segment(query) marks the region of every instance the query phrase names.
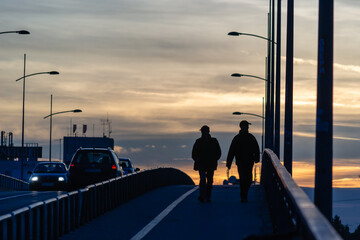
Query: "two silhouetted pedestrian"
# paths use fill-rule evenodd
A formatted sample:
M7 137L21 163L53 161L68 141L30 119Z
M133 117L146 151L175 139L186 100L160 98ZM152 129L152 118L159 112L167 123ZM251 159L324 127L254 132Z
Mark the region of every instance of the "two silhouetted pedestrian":
M234 157L235 157L239 175L240 185L240 194L242 203L248 201L247 197L252 181L252 171L254 163L259 162L260 152L258 144L256 139L249 131L249 127L250 123L244 120L240 122L240 129L239 133L233 139L229 149L226 165L229 171Z
M210 128L205 125L200 129L202 135L201 138L197 139L193 147L192 153L192 157L194 161L194 170L199 170L200 180L200 185L199 183L200 191L200 195L197 199L201 202L205 201L210 202L213 183L214 172L217 168L217 162L221 156L221 151L220 146L216 138L211 137L210 132Z

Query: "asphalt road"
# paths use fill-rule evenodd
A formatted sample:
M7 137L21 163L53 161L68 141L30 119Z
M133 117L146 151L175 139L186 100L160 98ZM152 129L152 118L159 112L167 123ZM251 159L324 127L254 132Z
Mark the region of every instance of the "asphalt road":
M197 199L200 191L193 186L169 186L152 191L120 206L114 210L105 214L76 230L62 237L61 240L74 239L99 239L103 240L122 239L235 239L241 239L252 234L260 235L271 234L272 230L271 222L263 190L261 186L252 186L249 193L249 203L240 203L239 186L215 186L213 190L212 203L200 203Z
M56 191L48 191L44 192L38 191L5 191L1 190L0 193L0 216L5 214L10 213L15 210L30 205L30 204L56 197L66 192Z

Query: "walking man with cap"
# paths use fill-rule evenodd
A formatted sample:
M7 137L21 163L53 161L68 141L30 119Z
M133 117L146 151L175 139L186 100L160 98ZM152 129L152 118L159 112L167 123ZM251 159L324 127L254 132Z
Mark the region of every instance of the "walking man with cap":
M245 120L240 122L240 129L239 133L233 139L229 149L226 166L230 170L232 163L234 157L235 157L239 175L240 185L240 190L241 202L248 202L247 196L252 182L252 171L254 163L259 162L260 154L259 146L256 139L249 131L249 127L250 123Z
M200 180L199 186L200 188L200 195L197 199L201 202L205 201L210 202L213 182L213 178L214 172L217 168L217 162L221 156L221 151L220 146L216 138L211 137L209 127L205 124L200 130L202 134L201 138L197 139L193 147L192 152L192 157L194 161L194 170L199 170Z

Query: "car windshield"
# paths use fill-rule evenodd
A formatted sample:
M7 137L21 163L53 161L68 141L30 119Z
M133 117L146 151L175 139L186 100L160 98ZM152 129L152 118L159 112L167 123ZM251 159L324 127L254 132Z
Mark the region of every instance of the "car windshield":
M63 164L49 163L47 164L38 164L34 170L34 173L65 173L66 171L66 169L64 165Z
M83 152L79 152L74 160L74 163L83 164L105 164L103 165L113 164L113 162L109 153L104 151L81 151Z

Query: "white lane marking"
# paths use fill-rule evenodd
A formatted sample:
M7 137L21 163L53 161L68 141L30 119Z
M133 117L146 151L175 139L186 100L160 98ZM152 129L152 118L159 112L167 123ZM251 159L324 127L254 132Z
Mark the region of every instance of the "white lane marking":
M27 193L25 194L18 195L2 198L0 198L0 202L2 200L5 200L14 198L30 195L34 193Z
M171 204L156 217L139 232L134 236L130 239L133 240L139 240L146 236L163 218L164 218L182 201L188 196L200 187L198 186L195 187L187 192L181 196Z
M3 198L0 198L0 202L2 200L4 200L20 197L30 195L36 195L33 193L25 193L27 194L23 194L12 196L7 197ZM42 192L45 193L49 193L47 192Z

